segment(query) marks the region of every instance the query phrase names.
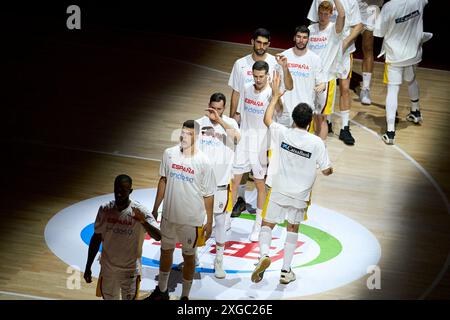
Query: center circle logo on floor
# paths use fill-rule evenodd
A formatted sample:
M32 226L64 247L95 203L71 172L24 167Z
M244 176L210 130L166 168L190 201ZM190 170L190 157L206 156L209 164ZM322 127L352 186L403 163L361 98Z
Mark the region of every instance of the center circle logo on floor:
M214 267L215 247L214 234L203 247L198 248L199 263L196 270L200 277L196 276L191 291L191 299L273 299L292 298L319 293L342 286L367 275L367 267L378 264L381 254L380 246L374 235L361 225L342 214L313 204L308 211L308 220L300 225L300 232L292 263L292 269L296 274L297 280L287 285L279 284L280 272L283 262L286 229L281 226L274 227L270 252L272 263L265 273L262 281L257 284L251 283L250 276L259 258L259 243L253 243L248 240L254 221L255 214L244 213L238 218L232 218L231 229L228 233L226 249L224 253L224 267L227 274L225 279L214 278ZM84 268L87 256L89 242L94 231L94 222L99 206L113 199L113 193L82 201L60 211L48 223L45 230L45 239L48 246L56 256L69 265ZM154 289L158 273L160 252L160 242L155 241L147 236L144 242L142 262L143 268L141 291L149 291ZM132 199L151 209L156 195L156 189L133 190ZM173 269L169 282L170 294L181 295L181 274L177 276L180 271ZM182 261L181 250L178 246L174 253L174 267ZM97 259L92 266L93 275L98 277L100 266ZM249 193L247 199L256 198Z

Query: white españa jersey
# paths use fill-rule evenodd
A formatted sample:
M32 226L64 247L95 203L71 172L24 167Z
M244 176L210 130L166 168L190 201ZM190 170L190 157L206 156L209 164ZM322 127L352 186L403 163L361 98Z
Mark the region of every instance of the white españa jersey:
M272 187L272 193L278 193L294 200L307 201L310 199L310 193L316 178L317 170L317 164L322 171L331 167L331 165L325 145L321 138L298 128L288 128L273 121L269 128L272 140L272 156L269 166L266 184Z
M166 187L164 196L162 217L170 222L178 224L194 226L202 226L206 215L204 203L204 197L213 196L216 190L216 183L213 169L207 157L201 150L197 150L193 156L185 156L181 151L179 145L165 149L160 168L160 176L166 177Z
M322 62L319 56L310 50L308 48L306 53L302 56L298 56L294 53L294 49L291 48L284 51L282 54L287 57L287 61L289 70L293 79L294 87L292 91L286 91L282 98L283 104L291 116L293 110L297 104L303 102L309 104L312 109L314 105L315 93L314 89L317 84L325 81L325 80L322 70Z
M268 85L260 92L255 92L254 84L247 84L244 90L244 94L241 96L242 104L238 110L241 117L241 139L238 145L239 151L262 152L266 151L268 148L268 130L264 123L264 115L267 108L270 103L272 95L272 88Z
M343 31L343 39L349 36L351 32L351 27L352 27L362 22L359 7L357 0L340 0L343 6L345 11L345 23ZM319 22L318 9L319 5L323 0L314 0L311 6L307 17L310 21L315 22ZM353 42L346 51L344 55L348 55L356 50L355 44ZM331 21L335 22L337 14L336 10L334 8L333 15ZM332 2L334 5L334 1L329 1Z
M256 61L252 57L252 53L235 61L228 83L231 88L241 94L247 84L254 84L252 69L253 65ZM267 52L266 54L266 58L264 61L268 63L269 67L269 75L271 76L274 70L280 71L281 79L283 79L282 74L282 69L277 62L275 57Z
M147 222L152 225L158 227L157 223L149 210L137 202L131 200L130 205L122 211L119 211L115 205L115 201L113 200L99 207L95 222L95 233L100 233L102 236L102 249L100 261L101 267L101 273L104 275L122 275L126 273L134 274L139 271L142 252L142 247L146 231L142 224L133 218L136 212L140 212L144 215Z
M321 58L323 70L324 78L326 82L337 78L337 74L339 70L339 64L341 60L342 52L342 32L339 34L336 33L335 23L330 22L324 30L320 30L319 23L315 23L309 26L310 34L308 45L308 48L315 53Z
M426 0L392 0L383 6L380 14L377 19L375 24L374 35L378 37L384 37L382 48L380 55L386 54L385 62L396 66L405 66L417 64L421 61L422 57L423 19L424 6L429 2Z
M199 122L200 132L197 142L197 147L206 154L213 168L216 182L218 186L228 185L231 179L235 145L227 141L227 132L219 123L213 124L207 116L205 116L195 121ZM223 115L222 120L234 129L240 131L237 122L233 119Z

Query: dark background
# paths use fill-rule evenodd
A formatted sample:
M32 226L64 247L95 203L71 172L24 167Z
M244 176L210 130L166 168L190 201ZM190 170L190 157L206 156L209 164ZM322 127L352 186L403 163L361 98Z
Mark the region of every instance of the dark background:
M50 1L18 2L2 5L2 28L6 33L3 43L7 42L9 46L16 54L20 54L39 44L36 39L45 35L50 36L56 33L66 33L67 37L82 36L93 30L101 30L106 33L117 30L122 32L147 31L187 35L196 37L249 43L252 31L258 27L264 27L272 31L272 47L287 48L291 46L293 31L297 25L308 24L306 17L312 0L284 1L273 1L267 2L251 0L211 1L180 0L174 1L124 1L118 2L96 1L65 1ZM421 66L440 69L450 70L448 55L448 31L444 31L450 10L447 1L431 0L425 9L423 30L434 33L434 38L424 46L424 54ZM81 30L69 31L66 27L66 19L70 16L65 11L70 4L77 4L81 9ZM379 53L381 39L376 38L375 47L375 56ZM358 39L356 57L361 59L360 39Z

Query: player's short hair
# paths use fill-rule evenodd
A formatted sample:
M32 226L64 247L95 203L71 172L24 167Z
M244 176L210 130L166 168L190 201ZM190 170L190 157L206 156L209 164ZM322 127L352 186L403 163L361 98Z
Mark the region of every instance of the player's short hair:
M187 128L194 129L194 134L197 135L199 134L199 127L198 123L194 120L187 120L183 123L183 127Z
M318 11L329 11L331 14L333 11L333 5L330 1L326 0L324 0L319 4Z
M116 177L114 183L115 187L116 186L122 182L128 182L131 186L132 184L132 178L129 176L125 174L121 174L117 176Z
M308 36L309 38L310 32L309 28L305 25L302 25L295 28L295 36L298 33L306 33Z
M266 75L269 71L269 66L267 62L263 61L257 61L253 64L252 69L253 72L255 70L260 71L265 70Z
M226 98L224 94L220 92L215 92L217 93L212 94L210 98L210 103L213 102L218 102L223 101L224 107L226 103Z
M264 28L259 28L255 30L253 34L253 38L251 39L255 40L260 36L266 38L270 41L271 37L270 31Z
M313 116L313 112L310 106L306 103L299 103L294 109L292 113L292 117L294 122L298 128L306 129L307 127L311 122Z

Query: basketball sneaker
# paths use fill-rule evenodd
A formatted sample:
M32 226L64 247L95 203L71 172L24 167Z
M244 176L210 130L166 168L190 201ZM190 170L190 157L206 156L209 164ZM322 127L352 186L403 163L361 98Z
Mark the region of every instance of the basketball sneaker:
M382 139L385 143L389 145L393 145L394 144L395 136L395 131L386 131L386 133L382 135Z
M216 257L214 261L214 273L216 278L220 279L224 279L226 276L226 274L223 268L223 258L218 258Z
M256 283L260 282L263 278L265 270L270 266L271 262L270 257L266 255L262 257L261 257L258 263L256 264L255 269L252 274L251 277L251 281L255 283Z
M246 208L246 204L245 200L241 197L238 197L238 198L232 210L231 217L239 217L241 214Z
M281 270L280 281L281 284L287 284L296 280L296 277L294 272L293 272L291 268L289 271L283 270Z
M421 124L423 122L423 118L422 118L420 110L416 110L418 111L412 111L407 115L406 120L412 122L416 124Z
M355 141L350 132L349 126L345 126L344 128L340 130L339 139L343 141L346 145L354 145Z
M171 299L169 297L168 290L167 290L164 292L162 292L159 288L159 286L156 286L152 293L146 298L143 300L153 300L158 301L163 300L167 300Z

